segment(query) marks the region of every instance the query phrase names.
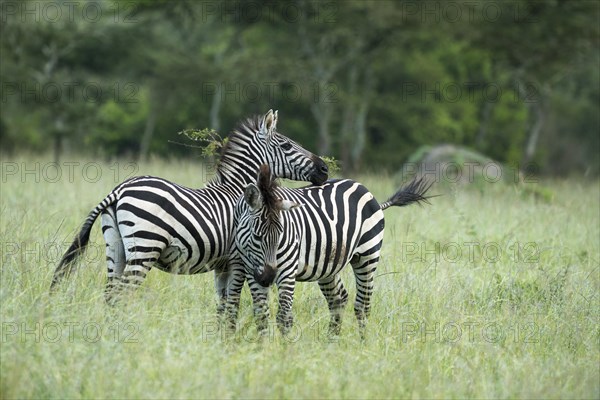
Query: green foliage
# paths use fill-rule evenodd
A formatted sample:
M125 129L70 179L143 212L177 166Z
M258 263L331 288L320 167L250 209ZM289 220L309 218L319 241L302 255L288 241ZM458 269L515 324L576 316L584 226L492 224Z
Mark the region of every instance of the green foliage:
M119 155L147 152L166 157L190 156L184 146L168 146L175 133L187 126L209 126L224 133L244 117L273 108L280 110L282 132L315 152L338 158L345 170L397 170L419 146L449 143L471 147L502 163L516 165L525 161L525 149L538 119L544 122L532 159L539 173L556 174L584 173L589 176L600 174L597 101L600 96L597 69L599 61L598 24L600 5L593 1L517 1L492 5L485 0L456 4L407 4L400 2L299 2L294 4L229 2L227 8L193 1L143 1L131 2L95 1L103 12L98 21L90 21L81 4L74 4L72 19L66 3L58 2L63 17L53 22L47 18L8 13L0 30L3 137L2 150L39 150L63 144L93 154ZM45 85L56 83L64 90L57 101L43 95ZM88 86L100 87L104 95L96 101L85 100ZM47 7L36 1L26 1L15 7L43 10ZM67 88L76 82L74 97L68 96ZM455 7L460 13L458 20L450 20ZM28 95L37 84L37 97Z
M320 157L325 163L328 167L329 171L330 174L334 174L340 171L341 167L340 169L339 161L337 160L333 157L324 156L320 156Z
M186 129L178 133L179 135L183 135L196 142L204 143L204 146L201 146L202 150L202 155L205 157L214 157L220 155L222 149L226 146L228 139L227 137L223 138L218 132L210 128L205 128L201 130L195 129Z
M120 102L110 99L99 107L98 113L95 119L95 126L91 133L84 138L84 144L89 146L95 149L94 154L98 155L109 156L121 155L133 152L138 150L140 141L149 111L148 89L143 89L138 94L138 102L134 103Z
M530 184L528 185L523 185L521 189L521 194L522 192L523 197L532 197L540 201L548 204L552 203L556 196L555 192L550 188L544 185L536 185Z

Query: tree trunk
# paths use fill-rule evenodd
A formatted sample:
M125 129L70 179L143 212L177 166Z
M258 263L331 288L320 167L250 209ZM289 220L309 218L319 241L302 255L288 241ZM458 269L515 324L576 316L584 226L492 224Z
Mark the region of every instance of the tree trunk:
M218 85L215 93L212 100L210 111L210 128L215 130L215 131L219 132L220 126L220 111L222 103L222 90L221 85Z
M531 108L530 108L535 116L535 120L529 133L526 146L522 160L522 168L527 169L531 169L529 164L533 161L537 148L538 140L544 124L545 120L545 112L543 103L539 102L537 103L533 103Z
M487 101L484 102L482 109L480 122L478 132L476 136L476 148L481 151L486 137L490 118L495 103Z
M54 107L54 112L59 115L54 119L54 131L52 136L54 137L53 150L53 161L58 164L60 160L62 152L62 142L65 130L65 126L63 118L61 115L61 111Z
M152 89L151 91L150 98L150 102L148 114L144 131L140 145L139 159L143 161L147 160L149 151L149 147L155 130L157 109L156 109L152 94Z
M367 117L370 107L370 103L372 96L374 83L374 79L372 69L368 66L366 66L364 72L364 81L357 106L357 110L354 121L352 142L353 144L351 151L351 171L359 171L361 167L361 162L366 142L367 132Z
M340 157L342 166L346 168L352 169L351 160L351 144L354 133L354 119L356 112L356 84L358 73L358 69L356 65L353 65L350 70L348 78L348 85L347 92L345 96L345 108L343 116L340 135L341 141L341 146Z
M526 92L525 85L519 84L518 87L520 94L522 98L528 100L530 118L533 122L529 131L527 141L521 161L521 169L526 170L536 170L535 166L531 165L534 159L537 148L538 141L544 125L546 112L545 105L545 100L550 94L550 88L548 84L542 85L536 98L531 98L530 94Z
M367 117L370 104L366 98L363 98L359 107L355 122L355 137L353 144L351 155L351 171L360 171L362 156L366 141L367 122Z
M331 144L331 140L329 128L331 116L331 105L327 103L315 104L311 104L311 110L318 126L318 140L317 147L318 155L325 156L329 155Z
M61 150L62 144L62 135L54 135L54 150L53 159L54 163L58 164L60 161Z

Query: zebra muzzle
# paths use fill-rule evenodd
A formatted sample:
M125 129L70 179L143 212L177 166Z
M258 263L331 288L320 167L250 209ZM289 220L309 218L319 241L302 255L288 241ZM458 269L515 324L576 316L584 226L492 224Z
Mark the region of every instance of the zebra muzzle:
M328 178L329 173L327 164L320 158L315 156L313 160L314 164L314 168L310 178L310 182L315 185L322 185Z
M263 268L262 273L259 273L258 269L254 269L254 278L261 286L265 287L269 287L273 282L276 276L277 272L275 268L269 265L265 264Z

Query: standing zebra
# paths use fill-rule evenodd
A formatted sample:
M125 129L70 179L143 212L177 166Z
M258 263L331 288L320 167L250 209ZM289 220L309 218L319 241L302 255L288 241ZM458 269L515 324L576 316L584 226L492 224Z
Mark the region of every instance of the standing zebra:
M234 216L235 231L230 260L231 274L227 300L232 326L236 317L241 289L246 278L249 284L259 331L265 331L268 317L267 295L269 286L275 281L278 287L279 298L278 324L284 334L292 325L293 319L291 311L295 281L318 281L321 290L327 301L331 316L329 330L331 334L340 334L341 312L348 299L348 294L342 283L340 272L348 262L352 265L356 281L357 293L354 308L362 337L370 308L370 300L373 290L373 278L380 255L384 231L384 210L391 206L400 206L429 201L424 195L430 187L422 179L414 181L394 194L388 201L379 204L367 188L357 182L348 179L327 181L323 186L292 189L279 187L268 166L262 165L257 182L246 187L243 197L236 206Z
M202 273L216 269L216 291L223 296L225 288L220 282L218 270L226 265L226 257L229 251L233 226L233 209L247 184L255 181L256 171L264 162L272 166L277 176L297 180L307 180L315 184L321 184L327 179L328 171L326 164L319 158L288 138L276 132L277 114L270 111L264 117L251 118L241 124L234 130L222 151L215 178L204 189L190 189L156 177L147 176L130 178L117 186L89 214L82 228L56 268L51 286L51 291L64 276L71 272L76 258L83 253L89 240L91 229L97 217L101 214L102 230L106 243L106 257L108 265L108 280L106 290L107 301L114 300L114 289L139 286L143 281L153 265L169 273L184 274Z

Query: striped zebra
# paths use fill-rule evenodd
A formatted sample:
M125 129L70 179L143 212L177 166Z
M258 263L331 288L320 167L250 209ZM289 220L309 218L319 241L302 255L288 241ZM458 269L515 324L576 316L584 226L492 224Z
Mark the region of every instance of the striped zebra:
M321 186L296 189L279 187L268 166L262 165L257 183L248 185L234 212L235 230L230 261L231 265L227 301L231 328L235 327L240 295L244 281L248 280L259 331L265 331L268 318L267 294L269 286L275 281L278 288L279 304L277 323L284 334L291 328L293 320L291 309L296 281L318 281L320 289L327 301L331 316L329 327L330 334L336 335L340 333L341 312L348 300L348 294L342 283L340 272L349 262L352 266L356 282L357 292L354 310L358 321L360 333L364 337L366 319L369 314L374 275L380 256L384 231L384 210L392 206L405 206L412 203L429 202L425 194L430 187L421 179L415 180L397 192L386 202L379 204L367 188L355 181L346 179L328 181Z
M141 284L152 267L175 274L195 274L215 270L217 294L224 296L225 288L219 276L220 270L225 266L232 235L234 206L248 184L255 181L258 168L265 163L271 166L277 176L320 184L328 178L327 165L318 157L276 131L277 111L270 110L262 117L250 118L234 129L222 151L215 178L202 189L187 188L157 177L145 176L131 178L118 185L91 211L78 234L64 255L55 271L51 286L51 292L63 277L69 274L74 268L76 258L83 253L89 240L91 229L97 217L101 216L102 233L106 242L106 256L108 267L108 280L106 288L106 299L110 303L117 299L116 293L127 287L135 287Z

